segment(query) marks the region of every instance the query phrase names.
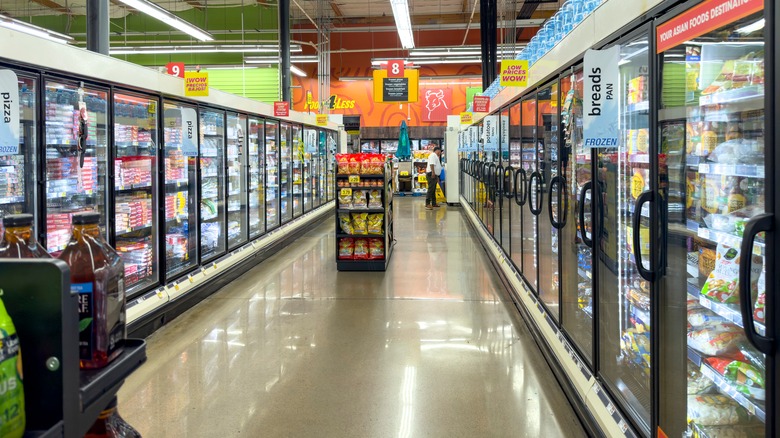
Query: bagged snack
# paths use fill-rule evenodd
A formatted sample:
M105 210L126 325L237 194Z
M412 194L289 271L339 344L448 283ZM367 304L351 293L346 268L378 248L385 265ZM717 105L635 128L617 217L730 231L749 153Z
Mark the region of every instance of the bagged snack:
M759 400L765 400L765 384L764 373L757 368L745 362L723 358L716 357L707 359L707 363L716 371L720 374L739 392L749 397Z
M352 218L353 234L359 235L363 235L368 234L367 221L368 217L368 213L352 213Z
M336 158L338 169L337 173L342 175L346 175L350 174L349 169L349 158L348 154L336 154Z
M765 374L765 370L764 355L755 348L749 341L746 340L738 344L739 353L734 355L734 358L741 361L749 363L757 369L763 374Z
M707 324L722 323L727 321L724 318L703 307L699 306L694 308L689 308L687 312L687 318L688 322L692 327L697 328Z
M353 190L352 204L354 208L358 209L367 207L367 194L365 190Z
M355 246L354 239L350 238L343 238L339 240L339 259L349 260L353 259Z
M737 350L739 343L745 340L744 333L740 327L730 323L717 323L713 324L708 324L695 329L688 333L688 345L695 350L705 355L712 356L718 356L727 354Z
M715 268L709 275L701 292L702 295L716 302L728 304L738 303L739 299L738 281L739 277L740 250L721 243L718 243ZM763 260L761 256L751 254L752 258L751 283L756 282L761 273Z
M357 175L361 173L361 168L362 158L363 154L349 154L348 158L348 162L347 169L348 170L347 174L352 175Z
M343 194L340 190L338 200L340 209L352 209L353 207L353 195Z
M354 246L354 260L364 260L369 258L369 254L368 245L367 239L361 238L355 239Z
M748 420L748 414L746 410L730 398L722 395L688 395L688 419L701 426L733 425Z
M368 234L372 234L379 235L383 234L383 220L384 214L372 214L368 215Z
M384 259L384 243L382 239L374 238L369 240L369 258L376 260L380 259Z
M346 213L341 213L343 214L339 214L339 222L341 230L345 234L355 234L353 224L350 218L350 214Z
M382 201L382 195L381 190L374 189L369 191L368 198L368 208L383 208Z
M714 386L714 382L710 379L702 374L699 368L692 362L688 361L687 368L687 394L691 395L694 394L701 394L710 391Z

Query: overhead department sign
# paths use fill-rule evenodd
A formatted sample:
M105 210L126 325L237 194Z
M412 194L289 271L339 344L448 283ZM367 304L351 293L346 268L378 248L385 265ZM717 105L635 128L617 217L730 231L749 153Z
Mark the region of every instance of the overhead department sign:
M0 113L0 156L7 155L19 155L20 129L19 96L17 75L12 70L0 70L0 106L2 110Z
M619 46L615 46L605 50L586 50L584 61L584 108L583 127L584 145L591 148L610 147L618 147L619 129L618 125L619 113L617 94L619 83Z
M485 117L483 120L483 130L484 152L496 152L499 150L498 119L498 115L491 115Z

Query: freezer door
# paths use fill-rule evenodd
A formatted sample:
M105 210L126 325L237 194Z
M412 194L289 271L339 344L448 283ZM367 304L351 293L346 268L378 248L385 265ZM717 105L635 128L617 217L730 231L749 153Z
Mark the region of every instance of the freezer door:
M772 185L772 175L767 173L766 125L764 66L765 19L762 11L734 21L710 33L689 39L661 53L662 85L662 107L658 112L660 139L658 153L662 227L662 259L664 267L660 281L661 336L659 344L660 428L668 435L714 436L726 430L735 435L777 437L777 419L768 409L778 382L764 355L774 353L764 340L771 322L766 311L767 295L773 292L767 277L777 265L770 260L764 233L755 235L752 230L766 230L762 214L768 209L767 193Z
M46 121L45 125L46 157L46 235L45 244L48 252L56 257L70 240L72 215L79 212L93 211L101 214L101 230L105 239L109 241L107 216L108 136L109 127L107 90L88 86L81 88L76 84L63 80L49 79L45 84ZM84 147L80 151L78 144L79 138L83 139ZM80 120L86 120L82 130Z
M267 229L269 231L280 226L281 222L280 207L280 180L281 172L279 142L279 123L275 121L265 121L265 155L266 185L266 207Z
M649 87L648 75L650 62L648 34L643 35L620 44L619 78L617 98L619 106L619 128L624 140L617 146L597 149L597 170L594 194L598 199L600 228L596 241L599 248L598 275L598 304L600 374L606 385L639 430L649 435L651 406L651 354L650 283L641 277L637 268L633 249L635 232L644 246L637 248L637 253L641 252L643 263L648 263L650 259L648 217L649 205L641 212L641 221L632 222L635 206L639 197L650 189L649 140Z
M226 181L225 154L225 112L210 110L201 110L200 115L201 130L200 141L200 234L201 260L206 263L226 253L226 205L225 201Z
M233 249L247 242L248 238L247 179L247 116L228 112L227 119L227 187L228 193L227 212L227 226L228 248Z
M164 106L163 170L164 186L164 227L166 247L165 257L166 281L169 281L195 267L198 262L198 247L197 243L198 219L197 144L198 132L197 113L195 108L165 101ZM189 133L188 126L194 131ZM191 143L185 140L192 138Z
M315 204L316 179L316 156L318 141L318 131L315 129L305 128L303 132L303 187L304 194L303 201L303 212L311 211Z
M514 190L514 174L509 159L509 111L509 108L500 111L499 129L499 133L501 157L501 162L504 169L501 179L501 189L500 198L498 203L500 213L499 228L500 237L499 241L507 257L511 254L511 235L510 231L511 227L511 211L512 197Z
M114 236L114 246L124 262L125 272L125 284L128 297L132 297L159 282L159 269L158 244L159 240L158 219L159 192L158 177L158 99L133 94L115 93L113 101L114 127Z
M523 208L527 191L527 179L522 165L521 152L522 146L521 103L516 103L509 108L509 163L513 171L511 186L513 190L512 196L508 201L510 221L509 227L510 241L510 257L515 267L522 272L523 264L522 242Z
M293 148L292 125L285 123L280 123L279 139L280 159L279 170L280 206L281 224L285 224L291 221L293 217Z
M523 267L522 274L535 293L538 289L537 274L538 263L537 234L538 215L533 213L540 208L540 183L537 172L537 139L536 135L537 123L537 110L536 97L532 96L522 102L521 121L521 163L522 175L526 176L524 191L526 201L522 210L522 241Z
M255 239L261 235L265 230L266 215L265 210L266 205L265 200L265 174L264 170L265 162L264 158L265 154L264 140L265 134L265 125L262 120L254 118L250 118L248 122L249 126L247 141L247 160L249 182L248 191L249 223L249 236L250 240Z
M539 189L542 195L540 204L538 245L539 251L539 269L538 292L541 299L555 321L559 320L559 232L558 227L563 218L559 211L562 189L559 167L559 121L558 112L559 86L557 82L537 93L537 107L538 115L537 119L539 170Z
M292 189L293 211L293 217L300 217L303 213L306 194L305 167L303 132L302 126L298 125L292 125L292 141L291 145L292 149L292 158L293 162L292 169Z

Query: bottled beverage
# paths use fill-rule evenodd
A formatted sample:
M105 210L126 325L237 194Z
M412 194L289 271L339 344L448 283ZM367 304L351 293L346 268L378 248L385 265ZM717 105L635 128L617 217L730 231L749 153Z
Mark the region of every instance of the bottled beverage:
M141 434L137 431L120 416L117 409L117 399L114 398L106 409L101 412L98 418L86 434L84 438L141 438Z
M29 214L18 214L4 217L2 221L4 229L2 240L0 243L0 258L51 258L44 248L38 244L32 231L33 215Z
M4 303L0 298L0 345L2 345L0 359L0 375L3 379L0 383L0 411L3 412L0 423L0 437L9 438L20 438L24 435L25 427L25 403L22 376L22 362L20 344L14 324L6 310Z
M72 238L59 257L69 265L71 272L71 292L79 296L79 356L81 368L103 368L121 353L126 335L125 318L125 305L124 266L118 254L101 237L99 225L100 214L92 212L73 214L72 223Z

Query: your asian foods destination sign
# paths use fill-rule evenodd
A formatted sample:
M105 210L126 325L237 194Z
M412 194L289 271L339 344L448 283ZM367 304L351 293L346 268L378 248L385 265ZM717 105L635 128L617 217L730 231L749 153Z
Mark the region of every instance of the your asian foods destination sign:
M657 52L660 53L702 35L764 9L764 0L708 0L671 19L657 27Z
M617 147L619 136L619 109L618 104L619 68L620 46L616 46L603 50L587 50L584 59L584 106L583 129L584 145L591 148L598 147Z

